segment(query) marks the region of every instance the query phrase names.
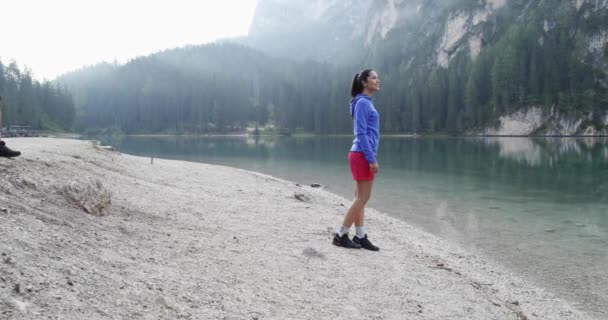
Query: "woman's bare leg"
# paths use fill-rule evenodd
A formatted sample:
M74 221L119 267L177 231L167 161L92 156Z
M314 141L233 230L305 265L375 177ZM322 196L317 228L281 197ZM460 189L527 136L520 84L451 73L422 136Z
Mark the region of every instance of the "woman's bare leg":
M362 237L365 235L365 230L361 230L362 234L359 234L359 229L364 227L365 205L360 211L356 217L354 222L357 229L357 236ZM369 192L367 199L371 198L371 194L373 186L373 181L370 181Z
M344 219L343 225L346 227L350 227L354 222L356 226L363 226L364 212L364 208L371 196L373 181L357 181L356 184L355 199L348 211Z

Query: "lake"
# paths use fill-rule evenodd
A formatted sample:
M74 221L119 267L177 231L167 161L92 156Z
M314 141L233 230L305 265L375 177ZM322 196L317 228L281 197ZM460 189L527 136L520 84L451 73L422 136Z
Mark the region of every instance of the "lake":
M600 318L608 318L608 138L512 138L382 137L378 158L380 169L369 206L401 219L507 266L524 278L570 301L580 309ZM345 136L311 137L194 137L182 136L160 137L125 136L99 139L124 153L143 156L218 164L261 172L303 184L318 183L331 192L352 199L354 187L346 157L353 138ZM370 234L383 232L372 228Z

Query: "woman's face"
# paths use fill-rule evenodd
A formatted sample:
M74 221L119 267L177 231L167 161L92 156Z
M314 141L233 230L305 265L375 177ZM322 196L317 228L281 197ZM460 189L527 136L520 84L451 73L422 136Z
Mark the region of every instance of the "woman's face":
M380 80L377 73L375 71L371 71L366 81L363 82L364 87L367 91L374 92L379 91L380 89Z

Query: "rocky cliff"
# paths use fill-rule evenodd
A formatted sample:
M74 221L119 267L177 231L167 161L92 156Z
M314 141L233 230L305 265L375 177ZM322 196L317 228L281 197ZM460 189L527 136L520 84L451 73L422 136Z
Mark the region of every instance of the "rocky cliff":
M282 47L297 46L308 39L301 39L302 35L315 31L324 31L315 35L316 43L319 47L332 46L332 42L349 40L370 50L379 42L399 38L406 42L411 37L429 37L439 34L434 40L436 45L433 59L437 64L446 68L451 57L462 50L469 50L473 60L496 33L497 21L500 10L506 7L510 0L479 0L469 1L447 0L316 0L310 1L298 0L260 0L249 33L250 41L260 49L271 52L274 48L264 47L262 39L282 35L287 42L280 43ZM565 0L572 2L581 15L589 18L608 9L608 0ZM601 57L608 41L608 29L604 29L585 35L588 52ZM530 0L521 10L520 19L536 7L541 1ZM549 32L558 21L544 20L545 32ZM296 58L321 58L300 55L290 56ZM607 65L605 61L597 61L598 65ZM345 47L340 49L346 51L354 48ZM325 58L339 58L337 55Z
M607 88L608 58L608 0L580 0L548 1L482 0L399 0L357 1L353 0L313 1L260 0L247 43L267 53L303 60L312 59L336 65L371 65L386 74L397 72L408 75L449 67L457 56L467 56L472 63L486 50L509 37L509 27L515 25L539 25L540 34L536 37L540 52L553 50L547 43L560 43L559 37L563 37L559 27L567 26L570 31L567 36L577 45L571 53L594 73L595 88ZM523 99L504 108L496 129L493 125L475 132L511 135L549 134L554 135L595 135L608 133L607 122L608 101L596 99L584 110L575 102L546 99L544 105ZM574 17L574 23L567 21L565 17ZM408 90L398 84L395 89ZM588 91L579 95L591 95ZM555 110L575 110L559 112Z
M608 114L595 115L590 113L580 116L574 116L565 114L553 108L546 110L540 107L531 107L527 108L523 108L511 114L508 114L500 117L496 125L487 127L480 132L470 132L476 134L496 136L530 136L534 135L547 136L608 136Z

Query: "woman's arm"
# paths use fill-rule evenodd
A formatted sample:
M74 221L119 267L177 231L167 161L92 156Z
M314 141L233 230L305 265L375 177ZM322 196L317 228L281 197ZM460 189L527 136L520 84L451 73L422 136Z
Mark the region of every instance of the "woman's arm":
M368 131L368 127L367 123L369 115L371 111L370 104L365 99L361 99L363 100L358 101L355 107L354 117L355 121L355 134L358 139L361 148L367 160L370 164L376 164L376 159L375 154L370 144L369 140Z

